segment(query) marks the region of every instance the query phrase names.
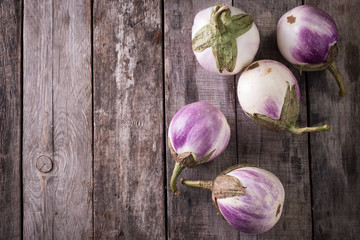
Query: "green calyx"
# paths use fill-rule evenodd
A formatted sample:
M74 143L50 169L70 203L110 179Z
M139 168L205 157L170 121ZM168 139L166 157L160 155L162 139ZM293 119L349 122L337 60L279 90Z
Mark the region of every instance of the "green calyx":
M295 67L300 70L300 74L302 74L302 71L322 71L320 70L328 69L334 77L339 87L339 94L342 98L346 93L346 92L342 77L336 63L336 58L338 54L338 48L336 42L334 45L330 46L330 48L326 59L325 62L318 64L314 65L308 64L302 65L298 65L294 64L294 68Z
M283 131L285 130L295 134L301 135L307 132L329 131L331 129L328 125L313 127L308 127L300 128L296 126L296 121L298 117L299 113L299 100L295 89L295 85L292 86L288 85L287 91L284 100L284 102L280 117L279 119L274 119L264 115L256 113L252 114L247 113L248 116L259 125L267 129L275 131Z
M257 113L252 114L247 113L251 119L261 126L270 130L277 131L281 131L288 130L290 127L295 126L295 123L298 117L299 111L299 102L296 90L295 89L295 85L291 86L289 83L287 89L281 114L279 119L274 119L264 115Z
M210 19L210 23L201 28L195 35L192 41L193 52L201 52L210 47L211 47L215 58L217 69L218 67L220 74L225 69L229 72L233 71L236 65L237 51L237 45L236 38L247 32L252 27L253 21L253 15L241 14L231 16L231 10L226 5L218 3L212 13Z
M207 189L212 192L212 200L217 210L218 214L225 219L221 212L217 202L218 199L228 198L232 197L246 194L246 189L237 178L230 175L225 175L228 173L236 169L243 167L250 166L254 165L240 164L231 167L227 169L221 173L216 177L215 181L190 180L185 179L181 179L181 183L189 187L195 187Z
M171 178L170 182L170 186L174 194L177 195L179 194L176 183L181 173L186 167L190 168L194 168L198 166L207 162L215 151L216 149L212 150L209 154L199 159L198 159L196 154L192 152L186 152L181 154L177 154L174 149L171 143L170 139L169 138L168 144L172 155L176 162Z
M191 152L187 152L179 154L178 155L172 145L170 138L168 141L168 145L170 149L172 157L176 160L175 161L184 167L190 168L194 168L208 161L216 149L214 149L207 155L199 159L195 153Z

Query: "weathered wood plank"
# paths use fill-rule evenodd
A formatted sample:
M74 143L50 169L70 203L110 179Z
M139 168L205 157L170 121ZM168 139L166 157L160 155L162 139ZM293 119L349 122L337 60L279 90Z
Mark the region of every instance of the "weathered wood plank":
M24 239L85 239L92 236L92 114L91 89L91 6L89 1L66 0L62 1L45 1L41 0L24 2L24 70L23 145L23 157Z
M312 184L314 227L314 239L358 239L360 235L360 219L359 215L360 209L360 164L358 163L360 152L358 145L360 133L359 124L360 113L359 109L360 89L360 73L359 69L360 61L359 53L360 31L358 24L360 20L360 1L345 0L328 2L307 0L306 4L317 6L326 11L335 19L339 32L339 54L337 58L338 66L343 76L347 93L343 98L339 98L337 85L331 74L327 71L308 73L310 116L310 123L315 124L325 121L331 125L331 131L325 135L320 134L310 135L311 149Z
M95 221L94 226L96 239L165 239L164 172L163 105L162 46L161 11L161 1L156 0L148 1L94 1L94 122L95 126L94 147L94 201Z
M283 184L285 189L285 202L282 216L276 226L268 232L257 236L244 234L240 234L240 239L310 239L312 235L310 187L309 176L308 145L308 135L296 136L286 132L272 132L268 130L260 128L245 115L242 110L240 104L237 104L238 120L238 158L240 163L250 163L258 165L272 172L279 177ZM254 20L257 25L260 32L260 47L255 60L266 59L272 59L282 62L290 68L298 80L300 86L301 98L300 116L298 122L299 127L307 125L306 97L304 77L299 76L296 70L282 58L277 46L276 35L276 29L278 20L285 12L298 5L301 5L301 1L297 0L289 1L258 1L234 1L234 5L239 7L249 13L254 13ZM318 133L322 136L328 133Z
M179 109L187 104L198 101L206 101L219 108L227 118L231 129L231 138L228 146L224 153L211 162L194 169L185 169L180 177L191 179L213 180L221 171L237 163L236 148L236 128L235 111L234 76L226 77L208 72L199 65L192 51L191 40L191 30L195 14L203 9L216 5L217 1L186 1L166 0L164 4L165 12L165 96L166 122L167 130L173 116ZM167 167L168 225L168 239L236 239L238 233L229 226L222 218L218 216L211 200L211 193L201 189L187 188L178 183L180 195L175 196L169 186L170 179L175 162L171 156L167 147L166 163ZM231 5L231 0L222 2Z
M21 1L11 1L6 0L0 2L0 211L1 215L0 222L0 236L4 239L21 239L21 204L21 133L21 72L20 68L21 58Z

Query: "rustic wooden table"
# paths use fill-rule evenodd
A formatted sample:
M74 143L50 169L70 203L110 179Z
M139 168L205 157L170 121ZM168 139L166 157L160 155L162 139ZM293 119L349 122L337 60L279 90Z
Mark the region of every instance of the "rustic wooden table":
M301 110L298 124L311 126L328 123L332 131L295 136L288 133L276 133L261 129L244 115L236 97L236 83L239 76L224 77L206 72L197 62L191 50L191 29L195 13L214 4L218 1L192 0L101 1L75 0L29 0L25 1L1 0L0 8L0 239L263 239L360 239L360 165L358 161L360 134L359 118L360 84L360 28L360 0L346 0L331 1L319 0L244 0L222 1L254 14L261 37L261 43L256 59L275 59L289 66L299 81L301 92ZM185 169L182 178L213 180L223 169L238 163L252 163L268 169L277 175L283 183L286 191L286 199L282 218L271 231L257 236L239 233L218 216L211 200L211 193L204 190L187 188L179 184L180 195L174 196L168 186L174 163L167 145L167 128L173 116L181 107L195 101L207 101L218 107L226 116L231 128L231 139L226 151L216 160L195 169ZM276 44L276 24L281 15L288 10L303 3L317 6L333 15L339 30L339 55L337 59L347 90L345 98L338 97L338 88L330 73L325 71L306 73L301 76L281 57Z

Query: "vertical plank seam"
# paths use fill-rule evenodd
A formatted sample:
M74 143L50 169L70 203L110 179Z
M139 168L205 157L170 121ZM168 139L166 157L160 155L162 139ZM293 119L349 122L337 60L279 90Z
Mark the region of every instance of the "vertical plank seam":
M312 163L311 144L311 135L312 134L308 133L308 151L309 171L309 175L310 189L311 213L311 228L312 239L314 239L314 215L313 211L314 203L313 189L312 172ZM309 93L308 78L308 74L306 71L305 76L306 98L307 106L307 125L311 124L310 123L310 100Z
M163 159L164 163L163 176L164 200L164 215L165 235L165 239L167 240L168 238L168 209L167 188L167 173L166 152L166 119L166 113L165 102L166 98L165 89L165 0L161 0L161 18L162 40L162 81L163 85L162 89L163 93L163 105L162 103L163 111L163 147L164 145L163 152Z
M233 90L234 98L234 102L235 120L235 135L236 153L236 163L239 164L239 159L238 142L238 124L237 107L237 90L236 79L237 75L234 75L233 82L234 80L234 86ZM234 0L232 0L232 6L234 6Z
M51 150L52 158L54 165L56 164L55 157L55 145L54 128L55 124L54 107L54 58L53 60L54 52L54 5L54 1L56 1L57 0L52 0L51 3L52 14L51 19L51 57L52 61L51 68L51 112L52 116L51 127L51 142L52 148ZM51 223L52 227L51 232L52 239L56 239L54 237L54 219L52 219ZM42 235L44 238L45 234L45 228L43 225L43 230ZM46 207L44 207L45 211L45 215L44 217L46 220L47 216L46 211ZM52 203L53 202L57 200L54 198L51 198ZM46 189L43 190L46 192Z
M54 62L52 58L51 73L51 106L52 120L51 125L51 135L52 153L52 157L54 162L55 162L54 155L55 146L54 145L54 118L54 107L53 109L54 103L54 77L53 79L54 73ZM51 1L52 14L51 19L51 52L53 56L54 36L54 1Z
M239 157L238 142L238 124L237 107L237 94L236 79L236 75L234 75L234 101L235 119L235 135L236 153L236 163L239 164L240 160L239 162L240 155ZM242 240L241 239L240 231L238 235L238 240ZM232 1L232 6L234 5Z
M311 239L314 240L315 236L314 235L314 214L313 210L314 204L313 188L312 175L312 164L311 145L311 135L312 134L308 133L308 153L309 171L309 175L310 191L311 217ZM310 123L310 101L308 81L308 74L309 73L305 72L305 81L306 97L306 101L307 109L306 107L307 113L307 125L311 124ZM306 0L302 0L302 5L306 4Z
M94 5L94 1L90 0L90 43L91 47L90 52L90 57L91 65L90 63L91 71L91 124L91 148L92 160L91 164L92 174L91 178L92 180L91 189L92 213L91 218L92 216L91 225L91 238L94 239L95 233L95 221L94 200L94 183L95 173L94 169L95 157L94 149L95 145L94 140L95 135L94 124L95 124L94 117L94 69L93 65L94 61L94 33L93 16L94 12L93 9Z
M237 107L237 93L236 76L238 75L234 75L233 79L234 85L233 93L234 99L234 103L235 121L235 135L236 153L236 164L239 164L240 160L239 162L240 155L239 157L238 142L238 124ZM237 235L237 239L240 240L241 240L241 236L240 231ZM232 0L231 3L231 4L234 8L234 0Z
M23 183L23 115L24 111L23 106L23 94L24 90L23 81L24 76L23 75L23 65L24 67L23 61L24 59L23 54L24 56L23 51L24 45L23 40L24 32L23 34L24 16L24 1L22 0L20 3L20 39L19 37L20 43L20 96L20 110L21 108L20 117L20 145L19 143L20 149L20 164L19 168L20 176L20 236L22 240L23 238L23 227L24 212Z

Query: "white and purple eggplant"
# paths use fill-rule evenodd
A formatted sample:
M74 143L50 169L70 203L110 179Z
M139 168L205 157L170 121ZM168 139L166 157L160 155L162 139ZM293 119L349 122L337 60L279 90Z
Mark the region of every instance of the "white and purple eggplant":
M242 165L235 165L224 171L213 181L196 181L181 179L181 183L187 186L204 188L212 191L212 196L213 202L219 213L234 228L244 233L257 234L263 233L271 229L277 223L281 216L284 204L285 194L284 188L281 182L275 175L268 171L257 167Z
M336 24L331 16L323 10L312 6L304 5L293 8L284 14L280 19L277 26L277 41L279 49L284 58L300 70L300 72L305 71L318 71L328 69L335 78L340 89L339 94L340 96L344 96L346 92L342 78L336 63L336 57L338 53L338 49L337 45L338 41L338 32Z
M168 132L168 142L171 153L176 162L171 179L170 184L172 190L175 194L179 194L176 184L178 178L180 174L186 167L193 168L212 160L223 152L227 146L230 138L230 127L223 113L213 105L205 102L195 102L185 106L178 111L173 118L170 124Z
M253 22L253 15L246 14L238 8L233 7L218 3L215 7L208 8L201 11L195 16L192 31L192 45L193 51L198 61L202 67L211 72L227 75L234 75L238 73L245 67L251 63L255 56L259 46L260 38L259 32L256 26Z
M297 80L288 68L279 62L272 60L261 60L253 63L246 68L239 78L237 89L238 99L243 110L251 119L261 126L268 129L276 131L289 131L295 134L302 134L306 132L329 131L330 127L328 125L313 127L308 127L300 128L295 125L299 114L300 92Z

